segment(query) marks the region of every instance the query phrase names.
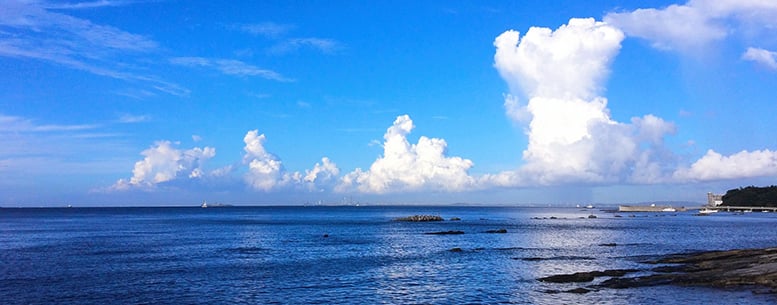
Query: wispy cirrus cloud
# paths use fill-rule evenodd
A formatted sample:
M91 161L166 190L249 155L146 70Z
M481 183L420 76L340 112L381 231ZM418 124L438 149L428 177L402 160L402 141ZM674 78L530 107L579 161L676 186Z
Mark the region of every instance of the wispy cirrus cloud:
M266 49L269 54L279 55L294 52L303 49L312 49L327 54L333 54L345 48L342 43L334 39L317 37L289 37L288 33L297 27L295 25L287 24L281 24L273 22L264 22L253 24L244 24L236 26L240 30L253 35L265 37L276 41L277 42L273 45Z
M170 63L177 65L189 67L201 67L214 69L228 75L241 76L256 76L271 80L283 82L291 82L295 79L288 78L277 72L267 69L263 69L238 60L212 58L194 57L178 57L170 59Z
M184 96L188 94L188 90L177 85L163 80L156 76L147 74L143 67L136 67L137 63L160 50L157 42L145 36L127 32L111 26L97 24L85 19L75 17L55 11L59 10L124 5L132 2L120 1L104 1L73 3L54 3L11 0L0 2L0 56L4 57L32 59L51 63L101 76L130 81L144 83L157 90L173 95Z
M276 38L281 36L287 33L295 27L295 26L287 24L282 24L271 22L264 22L256 24L247 24L239 25L238 28L243 31L255 35L262 36L270 38Z
M330 54L335 53L344 47L338 42L332 39L318 38L314 38L293 38L287 39L269 48L268 51L273 54L283 54L299 50L299 49L308 48L320 51L323 53Z
M146 122L152 119L150 115L139 115L125 114L121 114L117 120L117 122L122 123L137 123Z
M117 161L118 151L124 149L123 139L117 134L112 132L103 124L70 124L58 122L41 122L37 119L8 115L0 113L0 156L1 172L13 173L13 175L34 173L64 175L73 173L94 172L109 172L115 170L117 164L107 165ZM13 181L5 179L7 183L40 183L33 180ZM85 155L96 156L92 158L84 158ZM0 176L0 185L5 180Z
M42 6L48 9L85 9L105 7L111 7L122 6L126 5L131 4L138 1L126 1L116 0L112 1L108 0L100 0L98 1L93 1L70 3L43 3Z
M93 124L77 124L73 125L51 124L36 124L33 120L16 116L11 116L0 114L0 134L12 132L17 133L53 132L66 131L80 131L94 129L98 128L101 125Z

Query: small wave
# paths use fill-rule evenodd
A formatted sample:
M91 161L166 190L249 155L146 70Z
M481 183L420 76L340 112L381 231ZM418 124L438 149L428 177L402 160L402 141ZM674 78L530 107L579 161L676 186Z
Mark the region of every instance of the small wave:
M142 253L145 251L138 250L134 250L123 249L119 250L104 250L94 251L89 254L99 256L105 255L107 256L114 255L120 255L135 254Z
M511 258L515 260L532 261L537 261L558 260L594 260L596 259L592 257L580 256L557 256L553 257L519 257Z
M229 252L237 253L242 254L257 254L268 251L270 249L258 247L238 247L236 248L231 248L225 249Z

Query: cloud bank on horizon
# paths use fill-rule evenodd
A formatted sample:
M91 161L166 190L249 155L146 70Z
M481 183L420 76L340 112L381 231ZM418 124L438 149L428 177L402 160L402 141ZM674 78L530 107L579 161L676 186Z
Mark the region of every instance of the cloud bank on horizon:
M333 161L326 157L305 173L285 171L280 158L264 149L265 135L253 130L246 134L242 169L222 169L206 174L201 167L202 162L215 155L215 149L209 147L181 150L171 147L170 141L162 141L141 153L146 157L137 162L131 178L119 180L112 190L147 189L174 179L200 179L204 176L230 172L242 175L247 188L257 191L301 190L323 192L383 194L388 193L429 191L440 192L459 192L501 187L509 188L548 185L583 185L682 183L777 175L777 152L767 149L739 152L725 157L710 147L706 154L690 164L683 164L664 144L665 138L675 133L678 126L650 113L631 118L630 122L617 122L610 115L605 85L612 64L621 49L623 40L632 37L644 39L660 50L688 54L737 34L729 25L757 34L777 25L777 2L753 1L693 1L660 9L639 9L634 11L609 13L602 20L573 18L556 29L532 27L522 36L519 31L509 30L495 38L494 66L510 89L503 102L507 117L519 124L524 124L529 146L519 155L524 162L516 168L497 173L474 176L468 172L476 164L471 160L447 154L447 142L443 139L421 136L417 143L410 143L407 137L415 126L409 115L399 115L383 136L383 153L365 170L357 168L340 176L341 171ZM754 46L742 51L742 59L776 70L775 52ZM196 58L178 58L173 63L224 69L219 61ZM260 70L264 77L281 78Z

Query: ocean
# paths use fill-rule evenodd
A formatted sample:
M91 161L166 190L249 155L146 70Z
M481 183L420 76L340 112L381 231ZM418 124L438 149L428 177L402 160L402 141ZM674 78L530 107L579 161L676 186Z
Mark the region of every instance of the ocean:
M665 286L624 289L604 289L582 294L549 292L586 286L582 284L541 283L538 278L556 274L624 268L649 269L642 261L664 254L694 251L777 246L777 213L717 214L700 218L691 212L663 213L617 213L573 208L393 206L226 207L205 209L197 207L115 208L0 208L0 303L5 304L776 304L777 295L752 293L751 289L720 289L700 287ZM447 220L440 222L398 222L393 219L418 214L440 215ZM465 234L437 235L425 233L459 231ZM507 233L486 233L504 228Z

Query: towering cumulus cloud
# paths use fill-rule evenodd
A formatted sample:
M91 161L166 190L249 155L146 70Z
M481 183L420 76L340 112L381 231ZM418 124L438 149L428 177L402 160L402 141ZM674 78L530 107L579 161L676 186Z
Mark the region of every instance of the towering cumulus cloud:
M388 128L384 136L384 154L373 163L368 171L357 169L343 177L337 191L350 191L355 187L359 192L374 193L384 193L406 191L432 190L445 191L462 191L472 186L474 181L467 172L473 165L472 161L458 157L446 157L446 151L447 143L442 139L421 137L417 144L410 144L406 138L414 127L413 122L408 115L403 115L396 118L392 126Z
M674 125L652 115L632 119L630 124L617 122L611 119L607 107L607 99L601 96L611 62L618 53L624 34L618 29L593 19L572 19L566 24L553 31L547 28L530 28L522 38L517 31L507 31L495 39L495 66L514 94L506 97L505 105L509 116L518 120L528 120L529 145L523 153L525 164L520 170L484 178L494 183L508 186L521 185L569 183L595 183L623 180L645 182L657 180L663 173L657 163L655 150L660 149L665 135L674 131ZM528 103L524 105L519 102L516 92L528 98Z
M243 160L248 166L248 171L245 177L246 183L254 189L267 191L279 186L287 184L293 180L293 176L283 172L282 163L279 159L265 150L264 145L266 138L264 134L258 134L257 129L247 132L244 138L245 145L244 150L246 153Z

